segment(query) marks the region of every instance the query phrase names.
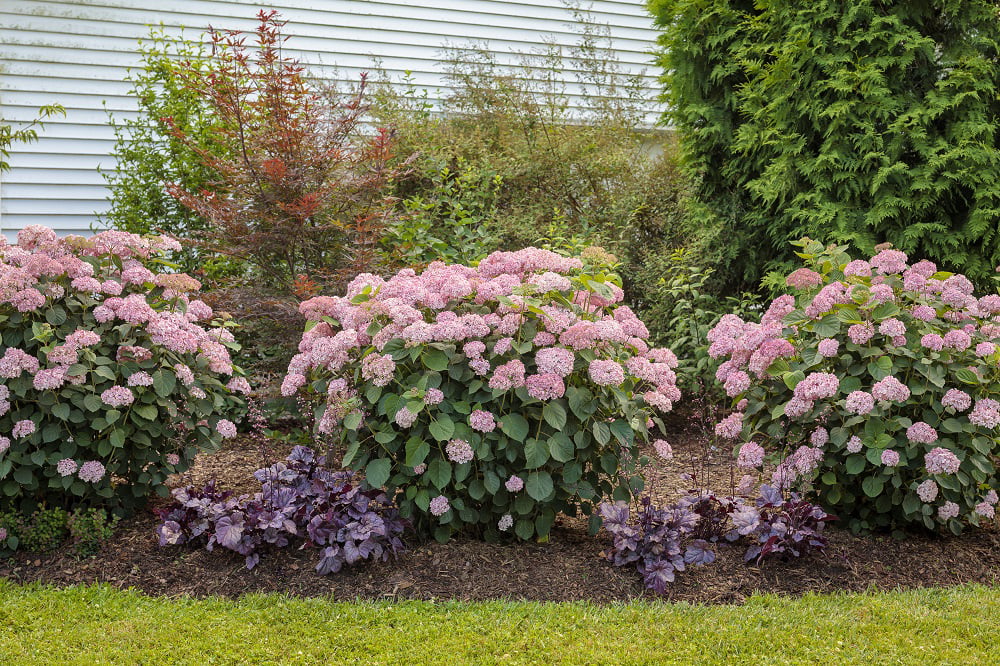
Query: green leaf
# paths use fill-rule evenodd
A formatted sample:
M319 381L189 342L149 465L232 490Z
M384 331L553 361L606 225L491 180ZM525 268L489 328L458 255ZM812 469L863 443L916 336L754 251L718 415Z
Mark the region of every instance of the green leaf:
M391 467L391 461L387 458L377 458L369 462L365 469L365 475L367 483L374 488L380 488L384 486L389 478Z
M70 405L66 403L59 403L52 406L51 411L52 414L61 420L66 420L69 418L71 411Z
M428 443L422 439L417 437L412 437L405 443L405 464L410 467L415 467L423 463L430 451L430 447Z
M514 528L515 533L521 540L528 540L534 535L534 523L529 520L522 519L517 521Z
M580 421L584 421L590 417L596 411L596 407L593 394L589 389L581 387L569 387L566 392L567 399L570 409L573 413Z
M610 429L612 433L621 444L629 446L634 442L635 433L626 421L619 419L611 423Z
M429 424L428 429L430 433L436 441L442 442L451 439L455 430L455 424L451 418L446 414L441 414Z
M855 475L860 473L865 467L867 462L864 455L855 454L847 457L845 464L845 470L848 474Z
M101 410L103 407L103 403L100 398L100 397L94 394L89 394L84 397L84 406L88 411L95 412Z
M603 422L595 421L592 426L592 430L595 438L600 445L605 446L610 442L611 434L609 426Z
M956 378L963 383L973 385L978 385L981 381L978 374L966 368L960 368L955 373Z
M558 432L549 439L548 446L551 457L558 462L566 463L574 459L575 451L575 447L571 438L563 432Z
M862 482L862 488L866 495L871 498L878 497L883 492L884 486L884 480L882 476L872 476L865 478Z
M525 464L528 469L535 469L545 464L549 458L549 446L547 442L533 438L528 440L524 447Z
M428 369L438 371L443 371L447 369L449 364L449 357L444 351L437 349L427 348L422 355L422 359L423 363Z
M427 474L431 482L436 488L441 489L445 488L451 480L452 472L452 467L449 462L441 458L437 458L428 465Z
M782 375L782 379L786 386L790 390L794 390L798 383L802 381L805 377L804 373L800 370L789 372L787 372Z
M517 413L514 413L503 416L501 428L504 433L513 439L520 442L525 441L529 431L529 425L524 417Z
M121 448L124 446L126 437L124 431L119 429L115 429L110 433L109 440L110 444L115 448Z
M542 411L544 420L551 426L558 431L564 428L567 422L567 415L565 407L559 402L550 402L544 406Z
M155 421L159 415L159 409L154 405L139 405L134 407L133 411L143 418L150 421Z
M161 397L168 397L174 390L176 386L176 377L172 371L162 369L153 373L153 387L156 393Z
M530 497L539 502L543 501L548 498L553 491L553 482L551 477L547 471L533 471L528 474L525 483L525 489Z
M361 423L363 416L360 412L352 412L344 417L343 422L344 428L351 430L357 430L357 429Z

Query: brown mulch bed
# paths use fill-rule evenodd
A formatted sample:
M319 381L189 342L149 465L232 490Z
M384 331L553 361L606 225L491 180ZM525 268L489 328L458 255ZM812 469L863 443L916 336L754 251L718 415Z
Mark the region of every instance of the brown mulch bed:
M80 559L68 548L42 555L20 553L0 564L0 576L19 582L38 581L62 585L102 581L121 588L134 587L152 595L236 596L257 592L281 592L301 596L331 596L337 599L436 599L477 600L500 599L612 602L646 596L637 572L630 568L614 568L600 557L607 539L589 537L582 521L567 518L557 523L548 544L495 545L459 538L447 544L411 543L411 549L392 562L361 565L327 577L315 574L316 552L292 548L265 552L255 570L247 571L240 556L220 549L214 552L184 547L159 548L155 534L156 518L147 511L122 523L107 548L96 557ZM831 543L825 554L790 562L769 562L759 567L742 563L742 547L722 547L716 563L684 572L669 590L670 600L709 603L739 603L755 591L794 595L811 591L822 592L941 586L973 582L995 584L1000 578L1000 533L995 528L947 538L919 534L901 542L887 536L858 537L833 526L826 531ZM724 494L729 484L728 452L707 452L698 437L692 435L676 438L674 464L649 471L649 490L656 498L674 498L687 482L678 475L695 472ZM267 453L235 444L215 454L200 457L195 466L174 484L201 484L215 476L223 487L249 493L256 485L250 475L268 457L278 460L289 447L277 444Z

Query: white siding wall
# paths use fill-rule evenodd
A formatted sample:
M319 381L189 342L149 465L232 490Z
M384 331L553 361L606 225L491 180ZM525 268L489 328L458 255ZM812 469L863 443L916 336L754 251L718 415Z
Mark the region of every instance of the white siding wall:
M136 108L123 81L128 68L137 65L136 41L148 35L150 25L162 23L171 33L183 27L191 38L207 27L252 29L260 0L74 0L0 0L0 116L8 121L27 121L42 104L61 103L68 113L46 124L37 143L14 147L11 171L0 176L0 228L8 237L26 224L44 224L65 233L88 231L106 207L106 188L97 168L112 169L113 134L105 108L124 118ZM269 4L289 22L285 30L292 37L289 47L315 71L336 72L336 78L354 80L361 71L370 70L375 56L394 78L409 70L417 87L437 91L442 83L441 48L466 44L470 40L485 40L501 61L516 62L515 53L531 51L545 39L569 46L576 43L571 14L559 0L283 0ZM645 71L650 96L657 92L651 53L656 36L642 0L596 0L587 6L595 20L610 26L612 44L623 67L632 72Z

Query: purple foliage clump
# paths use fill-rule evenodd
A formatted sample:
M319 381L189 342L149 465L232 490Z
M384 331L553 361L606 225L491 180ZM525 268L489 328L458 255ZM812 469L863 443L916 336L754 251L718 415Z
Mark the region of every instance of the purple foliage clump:
M599 510L604 526L613 536L613 547L604 553L606 558L618 567L634 563L642 576L646 587L660 593L664 593L668 583L675 581L675 573L684 570L687 564L705 564L714 561L715 554L707 541L690 538L699 521L699 516L689 507L676 505L660 509L652 505L650 497L641 498L636 522L631 520L631 513L627 505L606 503L600 505Z
M753 503L742 497L719 497L712 495L689 495L663 508L655 507L648 496L642 497L634 520L629 505L604 503L598 508L603 524L612 537L612 546L603 555L616 566L635 565L648 589L662 594L678 573L688 565L710 564L717 557L712 545L746 541L750 543L744 555L744 561L756 560L758 564L768 558L787 559L800 557L825 549L827 541L822 532L825 523L837 519L793 493L786 500L777 488L765 484Z
M314 547L320 550L320 560L316 567L320 574L335 573L344 566L371 559L384 561L404 548L401 536L407 524L388 497L381 490L362 490L351 472L332 472L325 468L325 457L319 457L308 447L296 446L286 460L255 472L254 476L261 484L261 490L251 495L233 496L231 492L219 490L213 480L200 490L188 487L173 490L174 505L155 511L162 521L157 530L160 546L203 542L209 552L218 546L243 554L249 570L258 563L262 546L286 547L295 539L302 541L302 548Z
M749 561L756 558L758 564L768 558L788 559L801 557L815 551L824 551L828 541L822 534L825 523L837 519L793 492L787 500L775 487L763 485L754 506L743 504L740 517L733 515L733 522L741 536L745 536L755 541L745 553L744 560Z

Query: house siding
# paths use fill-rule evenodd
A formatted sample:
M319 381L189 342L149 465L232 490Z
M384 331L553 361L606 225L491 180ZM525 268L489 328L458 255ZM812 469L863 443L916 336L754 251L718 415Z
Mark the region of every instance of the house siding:
M123 119L136 113L125 78L129 68L139 65L135 43L149 34L149 26L162 23L168 33L196 36L206 27L253 29L259 2L239 0L172 0L162 4L129 0L0 0L0 116L9 122L29 121L42 104L61 103L67 116L48 121L36 143L13 147L10 172L0 175L0 230L9 237L28 224L45 224L63 233L86 232L99 225L100 214L107 208L107 189L99 169L112 170L114 137L107 112ZM571 12L558 0L285 0L271 4L288 22L291 51L320 76L353 82L362 71L371 70L375 57L394 80L409 72L414 86L428 89L432 103L445 94L441 49L482 40L501 62L516 64L517 54L539 47L544 40L571 47L577 40ZM625 72L645 73L644 84L652 100L657 91L651 52L656 35L643 1L595 1L587 5L594 19L609 26L612 46ZM659 110L651 101L648 118L651 123ZM569 92L573 93L572 73L565 73Z

